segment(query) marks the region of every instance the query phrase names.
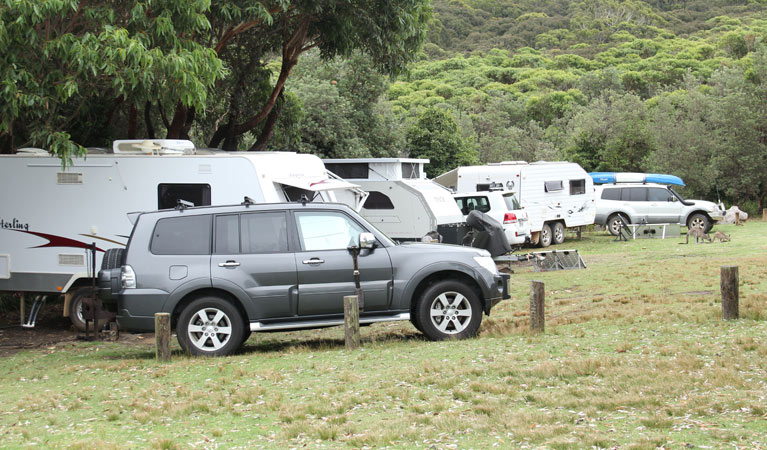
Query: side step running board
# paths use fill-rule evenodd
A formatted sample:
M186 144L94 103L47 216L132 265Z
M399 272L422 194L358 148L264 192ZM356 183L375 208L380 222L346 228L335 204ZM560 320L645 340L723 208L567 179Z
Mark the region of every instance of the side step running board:
M292 329L338 326L345 324L343 318L338 319L334 319L315 321L303 321L287 322L271 323L265 324L261 322L250 322L250 328L252 332ZM360 318L360 324L367 324L381 322L410 320L410 313L402 313L400 314L391 316L372 316Z

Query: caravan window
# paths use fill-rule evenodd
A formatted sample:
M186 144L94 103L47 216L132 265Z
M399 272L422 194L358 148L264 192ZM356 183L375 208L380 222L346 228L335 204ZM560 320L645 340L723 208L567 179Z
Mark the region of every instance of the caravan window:
M402 163L401 167L402 169L402 179L416 179L420 178L420 164L416 163Z
M394 206L390 198L384 194L380 192L376 191L370 191L369 195L364 204L362 209L371 210L393 210Z
M149 250L155 255L202 255L210 253L211 229L211 215L206 215L178 217L160 219L155 226Z
M563 182L562 180L558 180L556 181L545 181L544 184L545 192L548 192L559 191L563 190Z
M183 200L191 203L195 206L211 206L211 188L209 184L186 184L164 183L158 185L158 209L171 209L177 207L177 200Z
M570 180L570 195L578 195L585 194L585 179L582 179L578 180Z
M367 163L326 163L325 166L326 169L344 179L369 179L369 168Z

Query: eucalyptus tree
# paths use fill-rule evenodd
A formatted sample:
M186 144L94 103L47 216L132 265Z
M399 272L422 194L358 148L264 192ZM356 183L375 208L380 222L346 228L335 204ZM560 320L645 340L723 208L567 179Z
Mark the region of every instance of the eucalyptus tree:
M35 1L8 0L0 4L0 90L3 100L0 104L0 150L7 154L20 147L32 145L50 149L65 162L85 149L72 138L72 130L100 129L108 125L115 112L127 103L134 107L150 100L193 107L204 106L210 88L221 74L222 65L215 52L196 42L194 37L209 32L210 24L205 14L210 4L205 0L168 0L149 2L124 2L113 0L57 0Z

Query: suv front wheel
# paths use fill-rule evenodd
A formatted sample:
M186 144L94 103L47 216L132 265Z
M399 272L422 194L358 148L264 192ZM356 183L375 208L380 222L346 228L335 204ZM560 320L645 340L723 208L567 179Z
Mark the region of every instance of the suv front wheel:
M688 228L696 227L701 228L706 232L709 232L713 225L709 219L705 214L699 213L694 213L688 220Z
M217 297L202 297L189 304L180 314L177 329L178 342L185 351L194 355L213 356L222 356L230 354L239 348L243 341L244 322L238 310L229 302Z
M418 301L416 308L416 322L420 325L419 329L431 340L461 339L474 336L477 332L481 322L482 310L480 302L475 292L465 284L457 281L444 280L436 283L427 289Z

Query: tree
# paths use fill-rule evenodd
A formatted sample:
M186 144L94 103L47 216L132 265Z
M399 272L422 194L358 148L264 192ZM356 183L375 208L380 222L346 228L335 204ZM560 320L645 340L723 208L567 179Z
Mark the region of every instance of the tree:
M426 167L427 176L433 178L456 167L477 164L478 156L476 149L468 141L461 137L460 131L451 113L448 111L437 108L428 108L420 114L415 123L408 129L407 138L411 157L418 158L428 158L431 162Z
M117 109L127 105L134 113L149 100L177 104L187 107L203 107L210 87L221 73L221 63L213 52L196 43L191 37L207 31L210 25L204 14L208 3L203 0L192 1L168 0L153 3L151 9L144 2L129 2L57 0L42 2L4 2L0 9L0 87L4 101L0 103L0 152L9 153L22 146L37 146L51 150L65 161L82 152L83 148L71 134L71 130L106 127Z
M325 0L280 0L261 4L257 7L240 8L235 1L214 3L211 11L213 30L208 40L231 70L231 83L218 93L227 98L228 104L221 116L225 118L210 138L209 146L234 150L244 133L259 132L259 138L255 149L265 149L276 122L275 117L268 119L284 90L285 84L301 55L316 47L323 59L329 60L337 56L347 57L357 52L367 55L378 70L388 74L399 74L417 54L423 42L431 12L428 0L394 0L385 3L385 8L379 1ZM270 89L253 91L248 89L247 81L253 72L271 73L271 68L264 64L276 53L280 54L279 69ZM177 117L189 115L189 111L181 108L176 111L174 122L182 120Z

